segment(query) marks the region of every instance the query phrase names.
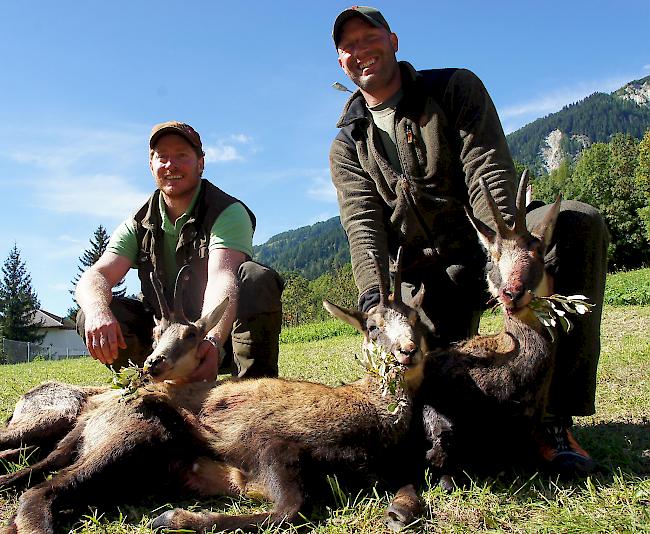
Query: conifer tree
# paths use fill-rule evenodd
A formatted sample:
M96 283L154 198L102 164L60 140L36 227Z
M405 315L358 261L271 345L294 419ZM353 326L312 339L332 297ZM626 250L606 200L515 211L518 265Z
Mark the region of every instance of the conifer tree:
M39 325L34 323L34 314L40 307L40 303L32 285L31 277L26 268L15 243L2 268L3 278L0 284L0 332L3 337L17 341L40 342L45 334L39 334Z
M105 251L108 245L110 237L103 226L99 225L90 241L90 247L86 249L79 259L80 264L77 273L72 281L73 288L69 291L72 296L73 294L74 306L68 310L68 317L74 319L79 309L74 296L76 286L82 274L98 260ZM124 296L126 289L124 287L124 279L115 286L113 291L113 295L118 296Z

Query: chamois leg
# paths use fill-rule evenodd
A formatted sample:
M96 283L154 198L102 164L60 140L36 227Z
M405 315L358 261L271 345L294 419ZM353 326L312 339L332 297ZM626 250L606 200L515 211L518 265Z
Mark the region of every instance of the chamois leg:
M419 497L413 484L408 484L399 489L386 511L384 519L388 527L393 531L398 532L414 522L422 514L422 506Z
M160 515L152 522L152 528L187 529L203 532L213 529L217 531L234 531L239 529L246 531L256 530L260 527L290 522L296 518L304 500L298 461L299 451L298 446L280 442L267 448L259 454L258 476L250 487L259 485L264 488L263 493L267 495L274 504L273 511L252 514L230 515L205 511L197 513L182 509L171 510Z
M17 448L4 450L0 451L0 461L11 462L15 461L19 459L21 455L26 455L38 448L35 446L26 446Z
M2 534L28 533L33 534L54 534L52 507L55 495L55 490L46 484L42 484L28 490L20 496L18 510L7 525L3 527Z
M42 473L47 470L56 470L70 464L70 461L77 447L80 437L82 429L82 425L78 425L58 445L47 457L31 466L26 467L15 472L6 475L0 476L0 487L7 487L22 483L25 479L29 479L33 476Z

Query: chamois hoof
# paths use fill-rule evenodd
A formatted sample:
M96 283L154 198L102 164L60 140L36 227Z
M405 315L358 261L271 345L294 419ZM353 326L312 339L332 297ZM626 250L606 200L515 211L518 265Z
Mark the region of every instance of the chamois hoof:
M167 528L172 528L173 520L176 510L168 510L155 518L151 523L151 527L154 531Z
M394 532L398 532L414 524L418 519L422 512L422 505L413 485L409 485L399 490L395 497L385 512L384 520L388 528Z

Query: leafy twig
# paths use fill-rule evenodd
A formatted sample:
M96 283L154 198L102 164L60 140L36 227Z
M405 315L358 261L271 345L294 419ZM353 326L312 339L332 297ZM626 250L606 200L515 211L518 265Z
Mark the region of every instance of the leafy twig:
M576 295L566 296L555 294L548 297L534 297L528 305L542 325L547 329L552 340L555 341L555 329L558 325L567 333L571 331L574 326L567 316L567 314L576 314L583 315L590 312L594 304L588 301L587 297L583 295Z
M357 358L369 373L377 378L380 383L382 395L385 396L389 394L396 399L388 404L387 409L391 414L398 414L407 403L404 398L397 397L398 390L402 388L403 376L406 366L400 363L393 354L384 350L378 344L372 344L364 348L363 354L363 358L357 357Z
M129 365L117 371L112 370L111 384L114 389L123 389L122 400L127 401L138 396L140 388L145 388L151 383L151 378L149 374L129 360Z

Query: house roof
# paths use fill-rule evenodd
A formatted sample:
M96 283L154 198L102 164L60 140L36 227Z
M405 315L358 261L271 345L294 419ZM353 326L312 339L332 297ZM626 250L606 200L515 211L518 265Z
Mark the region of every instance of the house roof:
M40 309L35 312L32 324L38 325L42 328L57 328L69 330L70 329L75 329L75 323L69 319L60 317L44 310Z

